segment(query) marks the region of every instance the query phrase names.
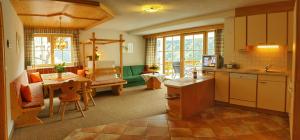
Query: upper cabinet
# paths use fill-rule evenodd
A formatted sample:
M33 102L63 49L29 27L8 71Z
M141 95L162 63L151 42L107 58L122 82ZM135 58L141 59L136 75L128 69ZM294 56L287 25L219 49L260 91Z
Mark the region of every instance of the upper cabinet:
M292 51L293 49L293 34L294 30L293 32L294 24L294 11L289 11L288 14L288 51Z
M266 14L260 14L258 15L252 15L247 17L247 45L249 46L253 46L266 44L266 37L267 32L266 27L267 29L266 22L267 24L266 18Z
M293 42L292 40L293 28L292 30L293 24L293 17L293 12L289 12L283 11L285 12L278 12L259 14L255 15L245 16L236 17L235 20L235 49L238 50L244 50L248 47L246 46L269 45L273 45L288 46L291 48Z
M267 14L267 44L274 45L287 46L287 12L279 12L277 13L271 13Z
M246 27L247 29L247 20L245 16L243 17L236 17L235 20L235 49L237 50L241 50L246 48L247 42L246 43L247 32Z

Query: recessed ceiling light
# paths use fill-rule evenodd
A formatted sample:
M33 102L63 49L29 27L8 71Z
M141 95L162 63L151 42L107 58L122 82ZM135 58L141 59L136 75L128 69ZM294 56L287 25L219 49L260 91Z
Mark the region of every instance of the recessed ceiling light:
M142 7L143 11L144 11L148 13L155 13L163 9L163 6L159 5L145 5Z

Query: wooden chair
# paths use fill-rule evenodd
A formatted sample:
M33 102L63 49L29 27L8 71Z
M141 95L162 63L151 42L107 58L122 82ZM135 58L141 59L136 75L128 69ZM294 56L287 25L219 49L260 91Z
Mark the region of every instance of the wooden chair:
M65 119L64 118L65 108L68 103L75 103L75 105L76 109L80 111L83 117L85 117L85 116L79 102L80 100L80 96L81 95L77 94L78 89L79 91L81 87L81 83L70 80L71 81L66 82L61 85L61 89L62 93L59 97L60 100L59 111L57 111L61 113L61 120Z

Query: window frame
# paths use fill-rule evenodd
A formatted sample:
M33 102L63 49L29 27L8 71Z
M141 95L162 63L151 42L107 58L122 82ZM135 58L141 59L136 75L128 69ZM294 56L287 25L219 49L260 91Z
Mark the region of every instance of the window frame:
M181 68L181 72L180 77L184 77L184 75L185 67L184 69L185 63L184 65L185 59L185 41L185 36L192 35L194 36L195 35L203 34L203 44L202 55L207 55L208 53L208 33L210 32L214 32L217 30L215 29L211 29L213 30L201 31L185 33L181 33L169 35L161 36L157 36L156 39L161 38L163 39L163 69L162 71L164 75L165 73L165 64L166 60L165 56L166 52L165 50L166 44L166 38L168 37L172 37L172 41L174 36L179 36L180 38L180 56ZM172 47L172 51L173 53L173 49ZM193 48L193 52L194 54L194 50ZM173 61L173 57L172 55L172 59ZM168 52L170 52L169 50ZM194 37L193 38L194 40Z
M73 47L74 41L74 35L72 34L56 34L58 33L52 34L47 34L39 33L35 33L34 35L33 33L32 39L33 37L33 42L32 47L36 47L34 45L34 38L37 37L47 37L49 39L51 46L51 52L50 50L51 56L51 64L38 64L40 65L34 64L35 67L53 67L55 64L56 66L55 61L54 53L55 45L55 38L60 37L71 37L71 55L73 55L73 51L72 50L74 46ZM72 59L71 58L71 63L65 63L65 66L74 66L74 63ZM32 55L36 55L35 54L35 52L33 48L32 54L33 52L34 54ZM35 61L35 57L36 56L34 56L33 60L34 61Z

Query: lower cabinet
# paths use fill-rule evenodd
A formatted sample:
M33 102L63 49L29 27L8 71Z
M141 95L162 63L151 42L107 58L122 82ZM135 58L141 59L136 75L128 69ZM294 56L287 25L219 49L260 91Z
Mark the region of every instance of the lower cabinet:
M285 112L285 108L286 88L286 77L284 76L269 76L259 75L258 81L257 100L257 108L265 109L270 110L276 111Z
M216 101L227 102L228 104L229 100L229 72L215 72L215 99Z

